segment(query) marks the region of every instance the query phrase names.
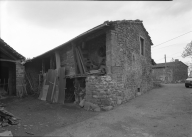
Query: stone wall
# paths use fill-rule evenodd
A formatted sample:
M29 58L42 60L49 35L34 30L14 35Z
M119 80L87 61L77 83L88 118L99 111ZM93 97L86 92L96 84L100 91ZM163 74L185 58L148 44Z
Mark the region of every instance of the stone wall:
M86 89L86 100L91 101L89 102L95 103L101 106L114 106L121 103L129 100L133 98L139 94L136 92L140 91L140 94L144 93L152 88L152 84L151 71L152 73L151 64L151 45L150 40L147 33L144 29L141 23L135 24L128 22L117 22L113 27L114 29L107 32L106 35L106 58L107 76L91 76L87 78ZM140 43L139 39L140 35L144 40L145 49L144 52L144 56L140 54Z
M122 103L124 98L124 93L123 91L124 89L122 84L120 84L113 80L112 79L110 76L88 76L86 80L86 98L85 96L86 101L91 102L95 104L97 104L101 107L108 106L113 106L113 107L117 105Z
M14 64L14 67L9 67L9 78L8 85L9 83L8 89L9 87L8 92L9 90L9 95L16 95L16 67L15 66L17 65Z
M165 72L165 68L153 68L152 73L154 82L155 81L160 81L166 83L168 82L169 83L173 81L173 72L172 68L166 68L166 70Z
M181 62L180 61L176 62L166 63L168 64L165 72L165 68L153 68L153 77L154 77L158 80L162 80L160 81L167 83L167 82L169 83L173 83L181 81L184 81L188 76L188 67L184 64Z
M121 22L117 22L114 26L115 29L109 32L111 35L112 44L111 45L111 50L112 56L111 73L112 79L124 85L124 90L125 100L128 100L136 96L138 90L142 93L143 93L149 90L152 86L151 71L152 71L151 66L151 46L149 38L147 33L144 29L140 23ZM144 55L140 55L140 42L139 38L141 37L144 38Z
M175 62L174 65L173 67L172 65L173 73L173 82L184 81L186 78L187 80L188 74L188 67L184 64L182 62L178 61L179 62Z
M17 64L16 62L16 92L17 94L22 91L19 90L22 90L23 92L22 85L25 84L25 79L24 81L25 73L24 75L25 71L25 68L22 64L18 62Z
M75 66L73 53L72 46L70 45L68 45L59 51L61 63L61 67L65 67L66 69L66 75L75 75Z

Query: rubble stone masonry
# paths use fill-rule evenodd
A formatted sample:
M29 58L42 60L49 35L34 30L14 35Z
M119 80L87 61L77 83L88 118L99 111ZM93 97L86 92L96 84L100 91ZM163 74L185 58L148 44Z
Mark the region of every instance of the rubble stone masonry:
M107 60L106 58L107 76L91 76L87 77L86 88L86 100L99 105L100 107L105 106L114 106L120 104L129 100L137 95L139 90L139 94L142 94L152 88L152 84L151 71L152 73L151 64L151 42L147 32L144 28L141 22L133 22L135 23L127 22L117 22L113 26L114 29L107 32L106 37L106 54ZM140 55L140 37L144 38L144 55Z
M61 48L60 55L61 63L61 67L65 67L66 69L66 75L75 75L75 66L73 52L72 47L73 46L69 45L67 46L62 49Z
M21 91L19 90L23 90L20 88L22 88L22 84L23 86L25 82L24 81L24 77L25 67L20 63L16 63L16 91L17 93Z

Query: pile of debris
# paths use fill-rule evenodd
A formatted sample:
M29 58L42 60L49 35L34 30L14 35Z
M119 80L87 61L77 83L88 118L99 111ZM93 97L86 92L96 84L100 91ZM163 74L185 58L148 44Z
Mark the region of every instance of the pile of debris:
M19 119L17 118L12 114L4 109L3 105L0 105L0 127L3 127L11 125L15 125L19 124Z

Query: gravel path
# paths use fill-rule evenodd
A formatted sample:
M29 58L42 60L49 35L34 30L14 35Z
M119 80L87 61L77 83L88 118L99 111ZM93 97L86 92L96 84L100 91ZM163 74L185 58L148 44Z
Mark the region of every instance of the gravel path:
M192 135L192 88L185 88L183 84L166 84L161 88L155 89L132 100L127 103L115 108L115 109L107 112L101 113L94 117L78 123L66 126L67 127L60 128L51 133L50 133L45 136L54 136L77 137L191 137Z

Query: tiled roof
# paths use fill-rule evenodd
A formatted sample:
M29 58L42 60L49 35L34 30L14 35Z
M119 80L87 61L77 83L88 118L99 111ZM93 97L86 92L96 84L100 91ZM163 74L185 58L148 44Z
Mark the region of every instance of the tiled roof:
M25 57L23 56L15 50L10 46L3 40L0 38L0 46L1 46L6 49L16 57L16 58L21 59L25 59Z
M61 44L61 45L54 48L40 55L33 58L34 59L39 58L39 57L51 52L71 42L78 39L84 37L82 36L89 35L91 33L104 28L107 27L108 27L116 23L124 23L122 22L134 23L141 24L147 34L148 37L150 41L151 45L153 45L152 40L151 42L151 38L143 25L142 21L137 19L138 20L124 20L110 21L106 21L103 23L85 32L70 40L63 44Z

